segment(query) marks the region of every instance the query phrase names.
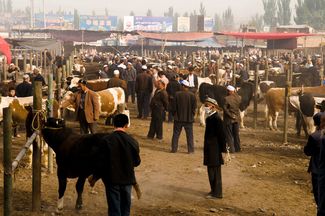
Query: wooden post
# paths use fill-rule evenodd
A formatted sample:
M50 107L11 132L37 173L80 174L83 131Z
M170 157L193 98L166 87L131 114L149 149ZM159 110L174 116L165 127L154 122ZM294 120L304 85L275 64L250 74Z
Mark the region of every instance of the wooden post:
M23 54L23 68L24 72L26 72L27 66L27 60L26 51L24 51Z
M3 68L3 80L7 80L7 62L6 64L7 60L5 56L3 59L3 66L2 64Z
M39 67L39 54L40 53L36 52L36 58L35 63L36 67Z
M232 82L234 83L232 83L235 88L236 84L236 62L232 57L233 67L233 78L232 76L233 80Z
M61 82L62 72L62 68L58 68L56 71L56 78L57 94L57 100L60 105L61 98L60 100L61 90Z
M266 58L265 62L266 60L265 65L265 80L268 81L269 75L269 67L268 58Z
M66 65L63 65L62 70L63 68L62 73L61 83L60 87L62 88L63 87L64 89L64 86L62 86L62 82L64 85L67 75L66 67L67 69Z
M69 76L70 72L70 61L68 58L66 61L66 77Z
M54 98L53 85L53 73L48 73L48 102L47 106L48 112L48 117L53 117L53 102ZM48 148L48 172L52 174L53 172L53 149L49 147Z
M257 116L258 112L257 107L258 109L257 105L258 107L257 102L258 97L257 99L258 85L258 81L259 75L258 77L259 70L259 66L257 63L256 68L254 75L255 92L254 95L254 112L253 125L255 130L257 127Z
M292 61L292 57L291 55L290 65L290 69L287 70L286 75L286 81L284 101L285 101L284 106L284 122L283 139L283 144L287 144L287 140L288 126L288 115L289 115L288 111L289 103L289 99L291 92L291 79Z
M41 156L40 141L40 137L38 134L37 138L37 142L33 142L32 174L32 212L36 212L41 210ZM33 85L33 111L34 113L38 112L42 110L42 82L38 81L35 81Z
M12 142L12 109L9 107L5 108L3 108L3 155L4 177L4 200L3 215L5 216L9 216L11 215L12 205L12 165L11 152L12 146L11 148Z

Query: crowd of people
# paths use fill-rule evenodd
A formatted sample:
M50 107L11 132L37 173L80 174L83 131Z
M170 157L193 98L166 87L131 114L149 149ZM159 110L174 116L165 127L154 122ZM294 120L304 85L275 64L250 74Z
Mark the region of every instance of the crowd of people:
M173 122L173 133L170 141L171 147L170 153L176 153L178 149L178 142L182 129L185 129L187 144L187 152L191 154L195 153L193 126L198 102L196 96L199 86L197 77L215 75L214 84L226 85L227 93L224 104L221 108L214 98L206 98L205 103L206 127L204 137L204 164L207 168L208 176L211 190L206 197L210 199L223 198L222 189L221 166L224 162L222 153L230 152L234 153L241 151L239 131L239 106L241 99L236 90L240 83L250 79L249 68L254 68L257 63L261 70L268 68L277 67L283 74L287 69L288 62L294 61L294 72L301 72L302 76L309 81L310 86L320 85L322 63L319 56L303 57L300 53L293 56L285 54L279 57L263 57L256 55L245 57L222 55L218 52L214 53L186 57L180 56L173 58L157 54L148 59L126 53L122 55L109 53L82 53L74 58L73 74L84 77L78 82L79 90L64 104L60 107L65 107L72 103L75 107L81 134L96 133L97 123L99 116L99 106L97 93L87 88L87 82L84 70L82 66L83 62L98 62L103 66L98 72L98 78L109 78L107 88L118 87L124 89L126 96L126 102L137 103L137 118L146 120L151 114L149 131L147 133L147 138L160 142L164 139L163 130L164 121ZM325 148L322 143L325 123L324 114L318 114L313 117L318 130L311 135L305 148L305 154L312 156L309 170L312 174L313 191L315 196L315 200L319 208L319 215L324 215L325 207L325 176ZM118 178L108 193L111 198L109 204L117 208L112 208L112 212L125 212L129 215L131 202L130 197L131 185L136 183L134 178L129 180L126 188ZM32 81L41 81L45 86L46 83L38 68L34 68L33 74L23 74L23 81L9 95L13 97L26 97L32 95ZM135 140L125 133L127 122L124 116L118 115L114 121L115 131L112 136L123 134L123 145L131 146L139 152L138 145ZM14 80L19 69L14 65L10 65L8 72L8 78ZM138 155L137 162L128 162L130 167L126 172L134 173L133 167L140 164L140 159ZM64 60L53 62L59 67ZM239 78L239 82L234 80L235 76ZM126 200L119 200L122 195ZM220 75L220 69L225 71ZM93 179L90 179L91 184L94 184ZM223 117L219 114L222 110Z

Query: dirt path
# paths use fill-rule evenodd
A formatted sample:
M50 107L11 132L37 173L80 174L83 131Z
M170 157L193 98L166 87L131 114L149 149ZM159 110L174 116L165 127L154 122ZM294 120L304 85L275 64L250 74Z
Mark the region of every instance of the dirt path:
M248 128L241 131L242 153L232 154L232 160L230 164L222 167L224 199L210 200L205 199L206 194L209 190L206 168L202 165L203 157L202 148L204 128L195 123L194 129L195 153L190 155L186 154L185 136L184 130L181 135L179 152L175 154L169 153L172 133L172 124L164 123L164 139L162 143L146 139L149 121L132 119L132 125L129 131L140 143L142 163L135 171L143 193L142 200L133 199L132 208L132 215L250 215L263 215L304 216L315 215L316 211L311 192L310 179L307 171L308 159L303 155L302 148L305 143L304 138L295 138L293 130L289 130L289 145L282 145L282 133L261 129L255 130ZM15 175L14 192L13 215L52 215L56 208L57 186L56 174L49 175L44 172L42 182L42 203L43 211L39 213L31 213L31 170L23 168ZM97 194L91 194L89 186L85 185L84 200L84 209L78 213L74 209L76 195L75 188L75 180L69 180L65 197L64 215L106 215L107 207L103 184L99 181L96 186ZM0 206L3 206L3 169L1 165ZM14 156L23 142L23 138L14 141ZM100 129L103 131L112 129L101 124ZM252 119L248 116L246 125L251 126ZM262 128L264 121L258 121L258 127ZM69 124L76 128L76 124Z

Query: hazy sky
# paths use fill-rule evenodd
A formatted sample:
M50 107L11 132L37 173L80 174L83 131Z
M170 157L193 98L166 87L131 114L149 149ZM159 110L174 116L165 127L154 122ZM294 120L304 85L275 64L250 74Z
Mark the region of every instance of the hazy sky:
M161 16L167 11L169 6L173 6L175 11L183 15L186 11L190 12L195 9L198 12L201 1L205 5L208 16L212 16L216 13L221 14L227 7L231 7L235 16L236 23L247 21L252 16L257 13L263 14L263 7L262 0L185 0L161 0L159 1L151 0L81 0L45 0L46 11L57 10L61 5L61 8L73 11L74 7L78 9L80 14L90 14L94 9L97 15L104 14L105 8L107 8L110 15L122 16L127 15L133 10L137 16L145 15L147 10L151 9L154 16ZM13 8L23 8L30 4L30 0L13 0ZM34 0L35 8L35 12L42 8L42 4L43 0Z

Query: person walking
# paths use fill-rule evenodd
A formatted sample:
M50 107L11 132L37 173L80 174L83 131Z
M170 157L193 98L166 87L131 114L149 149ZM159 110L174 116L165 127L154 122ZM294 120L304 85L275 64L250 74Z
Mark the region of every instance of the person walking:
M163 112L167 110L168 106L168 95L165 89L165 84L163 80L158 80L157 83L157 88L153 97L151 100L150 106L151 110L151 117L150 128L147 136L149 139L153 139L156 134L156 137L160 142L163 138Z
M205 107L205 112L207 117L206 120L206 125L204 139L204 164L207 168L208 176L211 190L206 198L211 199L222 198L222 186L221 169L221 165L224 164L223 158L222 156L222 152L226 153L226 139L224 131L223 122L221 118L218 113L218 110L223 110L219 106L216 100L211 98L207 98L204 103Z
M195 95L189 90L190 86L189 82L186 80L182 81L183 90L176 93L173 103L172 107L172 111L174 118L173 132L172 141L171 152L176 154L178 147L178 143L179 137L181 133L182 128L184 127L186 133L188 153L194 153L193 129L193 124L197 103Z
M241 101L241 97L235 92L235 88L233 86L229 85L227 87L227 94L228 94L225 98L225 102L223 107L224 115L224 119L223 117L225 127L226 135L227 142L230 148L230 152L240 152L241 148L240 146L239 127L239 122L240 114L239 105Z
M322 113L318 113L313 116L314 124L316 127L316 131L310 135L309 135L307 143L304 148L304 152L307 156L311 156L309 164L308 171L311 175L312 185L312 190L313 192L316 205L318 205L318 166L320 150L321 140L321 127L320 129L321 117Z
M77 120L79 121L80 127L80 133L83 134L88 134L89 132L92 134L96 133L97 126L97 122L99 118L99 113L100 109L99 104L99 98L97 94L93 91L87 88L86 84L88 83L84 80L80 79L78 83L79 91L72 95L70 99L66 101L61 104L61 107L64 108L70 105L70 104L74 104L77 115Z

